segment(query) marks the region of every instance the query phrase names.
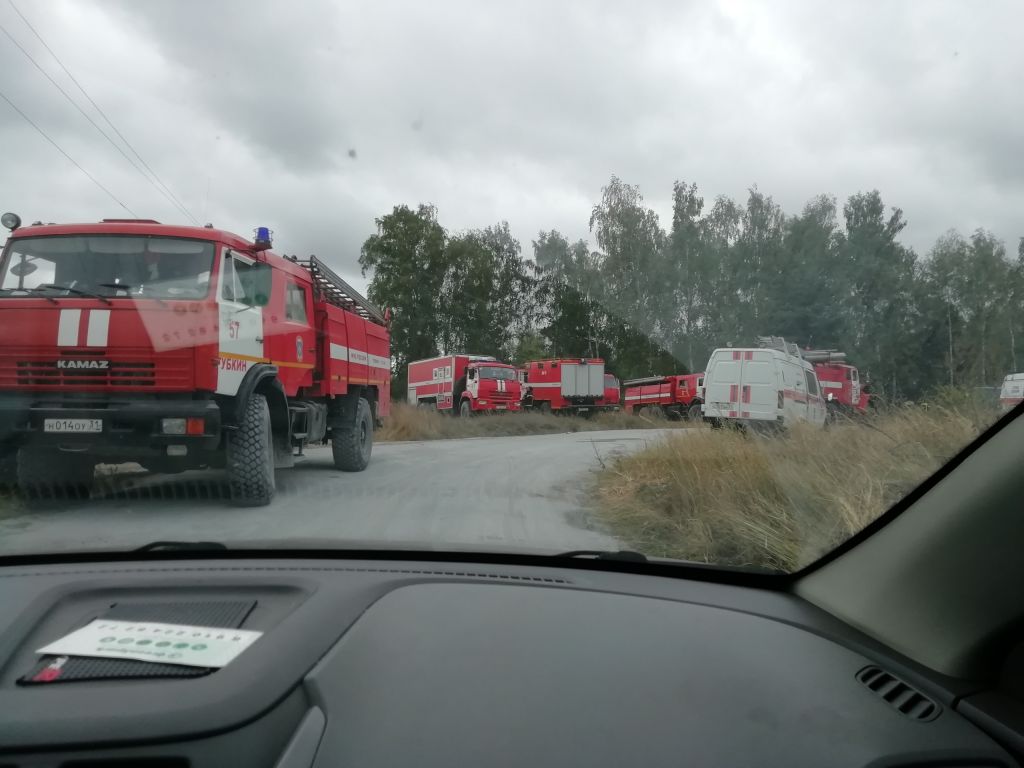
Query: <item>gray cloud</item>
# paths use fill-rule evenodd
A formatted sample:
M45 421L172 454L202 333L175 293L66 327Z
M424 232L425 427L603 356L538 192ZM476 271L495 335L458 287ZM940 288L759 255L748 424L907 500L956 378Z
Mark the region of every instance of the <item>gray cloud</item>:
M612 172L637 185L666 220L672 180L696 181L708 200L721 193L742 199L754 182L792 213L820 191L840 197L877 186L888 204L903 207L910 222L904 239L923 253L946 228L988 227L1015 246L1024 200L1024 155L1020 154L1024 91L1017 87L1024 55L1009 34L1024 17L1016 3L900 5L885 3L674 3L667 0L630 8L618 3L398 3L170 2L28 5L21 8L134 144L195 214L245 233L260 223L275 228L282 251L323 255L354 276L358 249L377 217L398 203L435 202L445 225L458 230L508 219L527 250L538 229L556 227L571 237L585 236L589 210ZM0 34L0 87L138 214L178 221L176 214ZM1 103L4 206L44 219L89 219L116 213L117 208ZM62 75L13 13L3 7L0 20L57 77Z

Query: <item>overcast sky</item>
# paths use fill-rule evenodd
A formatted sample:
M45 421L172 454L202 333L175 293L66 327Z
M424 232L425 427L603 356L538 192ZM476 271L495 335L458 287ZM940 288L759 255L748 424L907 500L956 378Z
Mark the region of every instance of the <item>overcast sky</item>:
M358 249L379 216L401 203L433 202L445 227L456 231L508 220L528 256L537 230L557 228L571 238L587 236L589 212L611 174L638 185L667 227L673 180L695 181L708 202L721 193L742 200L753 183L794 214L816 193L845 196L874 187L910 221L903 240L923 254L945 229L990 228L1014 251L1024 231L1024 6L1018 2L677 2L359 2L35 2L13 1L144 159L198 219L248 235L257 224L274 228L277 251L324 256L348 277L358 278ZM0 32L0 90L133 212L169 223L185 220ZM18 211L25 220L70 221L129 215L0 100L0 209ZM107 131L111 132L9 4L2 0L0 23Z

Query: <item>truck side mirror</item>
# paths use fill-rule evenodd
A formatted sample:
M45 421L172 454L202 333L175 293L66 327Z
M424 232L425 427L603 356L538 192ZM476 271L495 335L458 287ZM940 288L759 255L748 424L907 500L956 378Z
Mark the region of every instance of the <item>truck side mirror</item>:
M13 265L9 270L10 273L17 277L25 277L35 272L38 268L36 264L28 261L22 261Z

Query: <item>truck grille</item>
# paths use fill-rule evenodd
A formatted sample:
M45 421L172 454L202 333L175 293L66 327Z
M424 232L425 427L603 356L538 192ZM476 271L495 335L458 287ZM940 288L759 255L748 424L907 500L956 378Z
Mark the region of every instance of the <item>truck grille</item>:
M0 388L30 389L35 391L133 389L178 390L192 386L192 356L162 353L148 360L141 360L128 350L115 353L68 352L60 356L62 360L85 362L100 360L107 367L64 367L58 364L58 359L45 359L37 353L12 351L0 352Z
M81 386L100 387L137 387L153 386L155 382L155 364L151 362L132 362L110 361L108 369L59 369L56 361L17 362L17 382L18 386L37 387L68 387Z

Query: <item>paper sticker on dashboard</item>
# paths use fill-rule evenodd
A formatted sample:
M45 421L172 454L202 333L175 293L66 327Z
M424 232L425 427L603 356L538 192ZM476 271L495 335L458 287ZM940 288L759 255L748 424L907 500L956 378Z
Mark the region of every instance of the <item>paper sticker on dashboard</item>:
M146 622L99 619L37 650L39 654L125 659L208 668L219 668L227 665L262 635L259 631Z

